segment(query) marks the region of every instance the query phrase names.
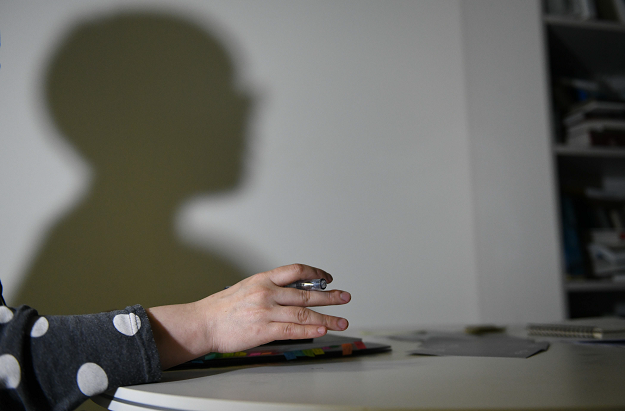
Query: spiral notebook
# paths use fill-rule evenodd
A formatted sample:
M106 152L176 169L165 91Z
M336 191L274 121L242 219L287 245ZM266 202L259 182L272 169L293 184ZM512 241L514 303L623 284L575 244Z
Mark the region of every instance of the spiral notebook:
M548 324L529 324L527 327L528 335L533 336L564 338L568 338L582 340L600 340L604 341L621 340L625 340L625 319L617 317L600 317L596 318L588 318L571 320L560 323Z

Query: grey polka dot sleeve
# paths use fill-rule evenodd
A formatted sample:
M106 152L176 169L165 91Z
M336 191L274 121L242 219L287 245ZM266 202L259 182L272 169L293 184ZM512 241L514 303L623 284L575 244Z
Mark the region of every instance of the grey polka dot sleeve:
M27 306L21 306L16 309L0 305L0 410L72 410L90 397L116 387L158 381L161 375L159 358L148 318L143 308L137 304L124 310L89 315L67 316L39 316L37 311Z

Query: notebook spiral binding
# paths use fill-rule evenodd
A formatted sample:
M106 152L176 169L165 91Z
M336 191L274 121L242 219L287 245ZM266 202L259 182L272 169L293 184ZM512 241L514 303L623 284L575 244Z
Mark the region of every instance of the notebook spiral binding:
M593 326L575 325L549 324L533 324L528 327L528 335L533 336L565 338L590 339L599 339L603 338L603 333L601 329Z

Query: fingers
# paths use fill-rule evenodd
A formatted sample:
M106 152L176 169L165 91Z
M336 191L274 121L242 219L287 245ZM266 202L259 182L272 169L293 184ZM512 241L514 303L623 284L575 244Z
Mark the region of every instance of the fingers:
M266 273L273 283L279 286L285 286L299 280L315 279L320 278L325 279L329 284L333 279L331 275L323 270L302 264L293 264L274 269Z
M351 299L351 296L349 292L339 290L325 291L309 291L290 288L285 288L276 292L275 299L276 303L287 306L297 306L301 307L310 306L318 306L339 305L348 303Z
M316 325L305 325L290 323L277 323L271 323L268 327L268 331L271 333L273 340L302 339L321 337L327 333L327 329L325 327Z
M274 310L272 317L273 322L286 323L292 323L300 325L309 325L322 326L330 330L337 331L343 331L348 327L348 323L346 319L322 314L319 313L304 307L281 307Z

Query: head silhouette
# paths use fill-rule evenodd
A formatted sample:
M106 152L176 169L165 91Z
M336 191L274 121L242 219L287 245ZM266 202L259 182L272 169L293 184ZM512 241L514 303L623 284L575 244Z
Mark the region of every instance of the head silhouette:
M224 48L204 31L185 21L164 15L124 14L78 26L52 60L48 74L46 94L53 119L62 132L95 167L97 179L114 179L117 184L130 185L133 192L149 194L149 190L167 191L171 194L184 195L200 190L218 190L230 188L236 184L240 168L243 139L242 127L247 105L245 99L233 91L234 72L230 57Z
M61 133L94 168L94 177L89 193L79 205L53 228L17 295L17 302L32 305L47 314L77 314L118 308L137 303L149 306L190 301L220 290L244 277L236 267L219 255L188 248L179 242L174 233L174 213L182 201L191 195L235 188L240 178L244 148L244 126L249 102L234 87L235 73L230 55L215 38L193 24L172 16L136 12L119 14L83 23L71 31L51 60L47 74L45 93L51 115Z

